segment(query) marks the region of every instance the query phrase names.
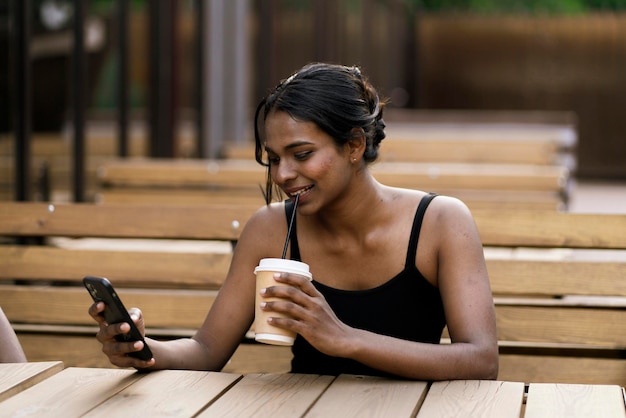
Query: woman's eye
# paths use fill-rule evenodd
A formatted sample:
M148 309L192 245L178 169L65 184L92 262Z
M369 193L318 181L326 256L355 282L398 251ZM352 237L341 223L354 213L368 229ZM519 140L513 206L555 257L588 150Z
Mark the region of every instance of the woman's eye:
M294 155L296 159L301 160L303 160L310 156L311 152L309 151L304 152L298 153Z
M280 160L278 157L268 157L268 160L270 164L278 164Z

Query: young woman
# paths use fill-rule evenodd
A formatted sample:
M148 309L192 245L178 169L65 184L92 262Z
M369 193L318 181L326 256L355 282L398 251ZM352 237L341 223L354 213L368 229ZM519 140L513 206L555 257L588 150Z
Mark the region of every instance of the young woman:
M394 376L423 380L466 379L496 379L498 362L494 308L480 238L470 212L460 200L415 190L388 187L376 181L367 166L377 159L380 142L385 138L382 101L358 68L326 64L307 65L276 87L260 104L255 118L256 160L268 167L267 202L271 202L274 186L292 201L298 196L295 222L296 228L289 250L291 258L307 262L313 275L312 283L297 275L283 274L275 280L294 285L269 287L261 291L265 297L280 297L280 301L262 303L262 310L287 313L291 319L272 317L270 323L299 333L293 348L292 372L336 375L342 373ZM102 303L92 305L89 312L101 326L97 337L113 365L155 369L170 368L221 370L254 320L255 294L254 268L262 258L281 256L291 205L281 202L265 205L247 223L238 242L226 280L203 325L193 338L162 342L147 339L155 357L146 362L125 355L141 348L141 343L119 343L113 335L129 331L128 324L108 326L98 314L104 309ZM444 325L448 330L452 344L439 344ZM142 330L143 320L139 310L131 310Z

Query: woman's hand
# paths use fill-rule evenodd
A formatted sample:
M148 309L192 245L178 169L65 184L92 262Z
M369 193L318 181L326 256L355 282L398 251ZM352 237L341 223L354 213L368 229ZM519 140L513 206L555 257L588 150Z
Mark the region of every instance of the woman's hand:
M88 311L89 313L99 325L99 330L95 338L102 344L102 352L107 355L111 363L119 367L133 367L140 369L150 367L155 364L155 360L144 361L127 355L129 353L141 351L144 343L140 341L128 342L120 342L115 339L116 335L129 333L131 328L128 323L108 324L102 314L106 305L102 302L98 302L91 305ZM141 311L137 308L132 308L128 310L131 318L139 330L142 336L145 334L144 320Z
M267 287L260 292L264 298L280 298L281 300L262 302L261 310L277 312L284 314L289 318L270 317L267 322L278 327L288 329L299 334L308 341L311 345L324 354L335 356L342 356L345 345L352 329L338 319L322 295L307 278L298 275L287 273L281 273L274 276L275 280L280 284L291 285L287 286L278 285Z

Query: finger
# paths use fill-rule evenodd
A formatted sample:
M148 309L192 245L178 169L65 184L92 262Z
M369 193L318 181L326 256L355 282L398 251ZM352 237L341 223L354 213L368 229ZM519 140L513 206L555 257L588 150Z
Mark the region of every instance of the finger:
M145 369L154 366L156 360L152 359L146 361L125 355L117 355L113 356L109 356L109 361L114 365L120 367L127 368L132 367L138 369Z
M277 300L273 300L264 302L261 303L260 307L263 311L274 312L296 320L298 320L302 316L304 309L303 307L295 303L285 299L281 299Z
M269 299L280 299L290 301L298 305L307 306L312 296L308 294L302 289L298 287L287 285L278 285L276 286L271 286L262 290L261 293L262 297Z
M131 329L129 324L125 323L119 323L117 324L108 325L106 324L101 324L100 329L96 336L97 339L101 342L109 341L110 340L114 340L117 335L123 334L127 334Z
M132 359L136 359L135 358L128 356L132 353L141 351L145 344L141 341L137 341L123 342L115 340L110 340L103 343L102 351L111 358L122 357L128 357Z
M141 310L138 308L133 307L128 310L131 318L142 334L144 333L144 329L145 325L144 322L144 318Z
M94 320L100 324L105 323L106 323L102 314L105 308L105 304L102 302L96 302L98 303L93 303L88 309L89 314Z
M291 285L300 289L308 295L314 297L318 296L319 293L313 284L311 280L307 277L295 274L287 273L278 273L273 277L278 283L282 283Z

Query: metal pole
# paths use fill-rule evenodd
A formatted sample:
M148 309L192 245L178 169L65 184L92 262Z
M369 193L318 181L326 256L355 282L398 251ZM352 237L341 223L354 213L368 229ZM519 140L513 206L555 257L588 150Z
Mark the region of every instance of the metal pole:
M128 49L129 35L128 26L129 22L128 9L128 0L118 0L118 55L119 59L118 88L118 155L121 157L128 157L128 94L129 74Z
M206 150L204 140L205 133L204 110L205 106L204 93L204 88L205 78L204 74L205 68L204 62L205 38L206 25L204 24L205 14L204 0L196 0L196 51L195 56L196 70L195 74L196 80L195 98L196 116L196 155L199 157L205 156Z
M15 39L14 76L16 81L15 96L16 109L14 117L15 121L15 199L19 201L28 201L31 195L30 186L30 163L31 119L32 95L31 86L31 68L29 55L31 4L31 0L15 0L15 20L16 24Z
M229 140L233 140L238 143L243 143L248 126L248 122L252 116L251 111L249 114L248 85L247 81L248 79L249 64L248 59L248 37L245 29L248 10L248 0L235 0L235 6L234 21L232 26L236 28L234 35L234 46L235 50L233 67L234 65L234 91L233 93L235 101L233 108L233 119L235 122L233 133L234 138L226 138Z
M173 27L175 18L176 0L165 1L159 0L149 2L150 16L150 94L150 140L151 146L150 153L151 157L173 157L174 151L173 144L174 140L173 67L173 42L174 32Z
M84 22L86 3L87 0L74 0L74 25L73 30L74 36L72 65L73 73L73 108L74 130L73 153L73 193L75 202L83 202L85 199L85 174L84 163L85 115L84 110L86 102L85 97L85 67L84 34Z
M247 55L246 51L247 35L245 30L246 6L247 0L232 0L224 3L224 32L221 40L223 55L221 62L223 75L222 104L224 111L224 121L221 145L228 143L240 143L244 138L247 122L247 115L248 109L247 102ZM223 150L220 145L219 151Z
M205 67L208 72L208 81L204 87L204 93L207 106L205 108L203 116L208 124L208 128L204 139L206 154L204 157L213 158L217 158L219 155L224 132L224 125L223 121L224 115L223 103L224 89L224 78L222 61L224 56L223 45L224 21L223 23L224 9L224 0L215 0L210 2L206 10L207 17L205 21L208 23L208 51L204 53Z

